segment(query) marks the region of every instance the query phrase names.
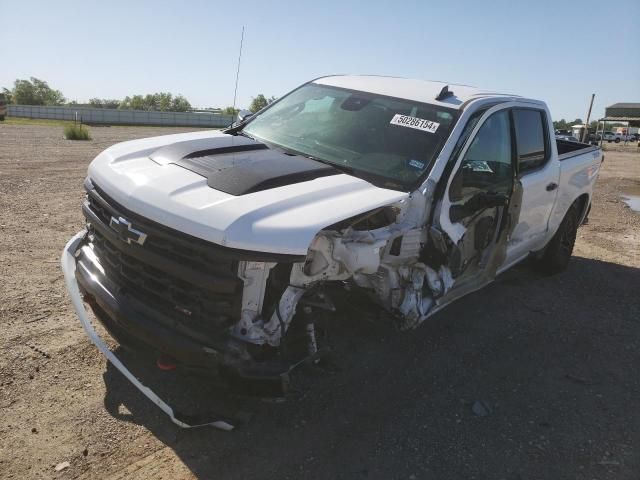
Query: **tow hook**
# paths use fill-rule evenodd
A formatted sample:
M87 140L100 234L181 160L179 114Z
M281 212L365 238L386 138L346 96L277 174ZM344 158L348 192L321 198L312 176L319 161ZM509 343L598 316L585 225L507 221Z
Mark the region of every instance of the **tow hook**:
M156 359L156 364L159 369L165 371L172 371L176 370L177 366L176 360L172 357L166 354L162 354Z

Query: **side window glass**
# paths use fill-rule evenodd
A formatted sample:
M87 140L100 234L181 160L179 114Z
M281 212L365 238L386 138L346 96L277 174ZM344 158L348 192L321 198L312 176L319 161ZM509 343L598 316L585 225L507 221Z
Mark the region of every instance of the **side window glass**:
M543 112L538 110L522 109L515 109L513 112L514 123L516 135L518 172L521 173L536 169L545 164L548 157L545 139L545 134L543 124L545 118Z
M453 178L450 189L450 200L455 202L467 199L479 193L498 193L507 194L511 192L513 180L512 153L510 121L508 109L495 113L485 121L473 140L462 161L459 169Z
M454 148L449 161L450 163L454 163L460 152L463 149L473 130L482 116L486 113L486 109L482 109L474 113L468 120Z

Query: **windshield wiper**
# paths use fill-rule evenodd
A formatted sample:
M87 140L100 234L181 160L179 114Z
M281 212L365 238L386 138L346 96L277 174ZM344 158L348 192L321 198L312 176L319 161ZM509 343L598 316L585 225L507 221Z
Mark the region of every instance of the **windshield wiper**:
M328 165L339 170L343 171L352 175L357 176L355 173L357 170L352 167L347 166L321 159L314 156L302 153L297 153L297 154L315 161L321 163Z
M236 131L232 134L239 135L240 135L255 141L257 140L252 136L248 134L242 129Z
M382 184L382 188L390 188L399 190L403 190L402 185L391 181L387 178L345 165L322 159L282 145L264 140L260 138L255 138L243 131L243 129L237 129L230 133L236 135L241 135L266 145L270 148L282 151L287 155L304 157L331 167L353 176L378 185Z
M299 154L312 160L328 165L351 175L383 188L390 188L396 190L405 191L402 184L392 181L388 178L348 166L335 163L305 154Z

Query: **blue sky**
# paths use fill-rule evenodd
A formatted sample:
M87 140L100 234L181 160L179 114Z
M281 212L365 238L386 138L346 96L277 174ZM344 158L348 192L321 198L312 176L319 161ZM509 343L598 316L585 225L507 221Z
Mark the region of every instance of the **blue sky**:
M119 98L132 94L168 91L185 95L194 106L224 106L232 104L237 55L242 24L246 29L238 95L240 106L248 106L251 97L261 93L278 96L314 77L334 73L368 73L450 81L539 98L548 102L555 119L585 117L590 93L596 93L593 118L603 115L605 106L621 101L640 102L640 0L563 2L545 1L347 1L320 0L276 1L91 1L0 0L0 59L0 86L11 87L15 78L39 77L64 93L67 98L85 101L92 97Z

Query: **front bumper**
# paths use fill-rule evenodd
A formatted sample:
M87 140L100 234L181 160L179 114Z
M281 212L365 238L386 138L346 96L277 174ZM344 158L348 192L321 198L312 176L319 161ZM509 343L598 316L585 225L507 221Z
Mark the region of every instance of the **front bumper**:
M141 383L108 347L100 337L91 323L83 302L82 296L76 275L77 271L76 253L85 238L86 231L81 231L68 241L62 253L61 264L67 288L73 305L83 327L89 338L114 366L137 388L150 400L169 416L174 423L183 428L190 428L204 426L210 426L224 430L233 430L234 424L226 419L203 420L190 418L177 412L150 389ZM95 282L97 288L101 288L108 294L109 290L99 283ZM115 298L110 293L115 306ZM108 297L104 297L106 301L108 304ZM185 351L190 350L186 347Z

